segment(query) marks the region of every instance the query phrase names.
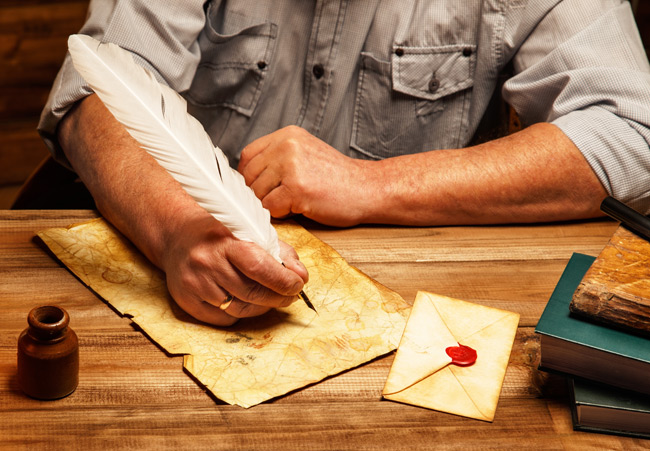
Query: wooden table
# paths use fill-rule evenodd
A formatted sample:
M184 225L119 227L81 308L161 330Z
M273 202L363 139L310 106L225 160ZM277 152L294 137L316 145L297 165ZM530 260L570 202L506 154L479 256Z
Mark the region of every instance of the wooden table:
M493 424L383 400L379 396L393 359L392 354L309 387L249 409L227 405L209 396L182 368L182 357L165 353L82 284L48 254L34 238L36 230L81 222L97 215L91 211L0 211L0 449L106 449L111 448L152 449L356 449L449 449L522 448L569 449L588 446L621 449L650 446L650 442L614 436L573 432L564 380L537 370L539 346L533 329L563 269L573 251L597 256L617 226L610 220L536 226L412 228L375 226L338 230L303 222L307 228L342 254L349 263L402 295L410 304L419 289L521 313L521 322ZM70 397L55 401L38 401L22 395L15 378L17 335L26 327L26 315L32 307L47 303L60 304L71 314L71 325L80 337L80 386Z

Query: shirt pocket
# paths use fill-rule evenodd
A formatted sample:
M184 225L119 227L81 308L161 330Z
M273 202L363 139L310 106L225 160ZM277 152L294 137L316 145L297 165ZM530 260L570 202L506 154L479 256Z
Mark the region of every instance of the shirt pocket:
M192 84L186 95L187 101L202 108L228 108L250 118L258 101L268 74L273 54L277 31L277 25L270 22L258 23L243 27L234 33L222 34L213 22L218 23L217 19L212 19L211 8L207 12L206 26L198 38L201 54L201 58Z
M454 45L435 47L394 47L390 62L380 60L365 52L361 54L361 68L359 77L351 139L351 147L370 158L379 159L437 149L459 147L467 131L467 120L474 68L475 46Z

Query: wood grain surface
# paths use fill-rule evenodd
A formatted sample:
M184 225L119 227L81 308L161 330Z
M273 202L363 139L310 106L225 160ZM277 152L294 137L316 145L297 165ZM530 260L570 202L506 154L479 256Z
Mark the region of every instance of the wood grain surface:
M182 368L182 357L167 355L126 319L121 317L52 258L34 236L37 230L81 222L97 215L91 211L0 211L0 449L284 449L514 449L523 448L546 449L628 449L648 447L649 442L616 436L573 432L567 395L562 378L538 371L538 341L533 329L570 255L575 251L597 256L617 226L608 220L569 224L497 227L412 228L371 226L339 230L301 221L314 234L335 248L354 266L400 294L411 304L418 289L519 312L521 321L493 424L382 400L380 394L394 355L389 355L306 388L249 409L227 405L209 396ZM55 401L36 401L21 394L15 377L17 336L26 326L27 313L32 307L53 302L67 309L80 342L80 387L69 397Z

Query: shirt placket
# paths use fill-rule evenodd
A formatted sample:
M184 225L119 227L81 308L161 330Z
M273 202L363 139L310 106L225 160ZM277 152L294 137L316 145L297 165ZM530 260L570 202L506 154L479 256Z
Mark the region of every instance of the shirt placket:
M299 117L298 124L314 135L318 135L320 130L335 72L334 68L346 9L347 1L339 0L318 0L316 4L304 74L305 79L303 101Z

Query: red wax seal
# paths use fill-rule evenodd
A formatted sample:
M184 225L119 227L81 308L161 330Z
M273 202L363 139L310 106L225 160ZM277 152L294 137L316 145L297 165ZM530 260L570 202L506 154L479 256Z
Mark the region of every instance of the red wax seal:
M477 357L477 352L472 348L468 346L462 345L459 342L458 346L453 346L446 348L446 352L452 359L451 363L460 366L469 366L473 365L476 361Z

